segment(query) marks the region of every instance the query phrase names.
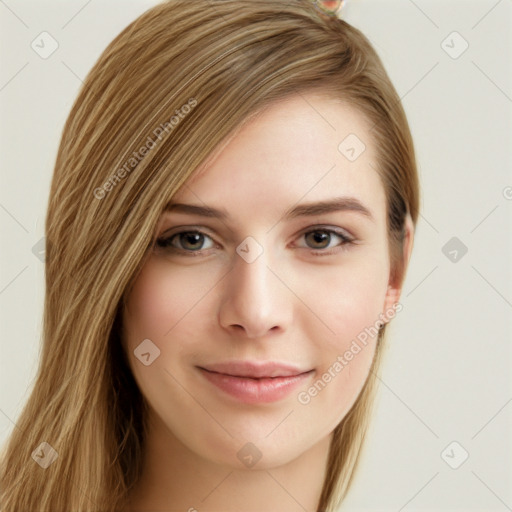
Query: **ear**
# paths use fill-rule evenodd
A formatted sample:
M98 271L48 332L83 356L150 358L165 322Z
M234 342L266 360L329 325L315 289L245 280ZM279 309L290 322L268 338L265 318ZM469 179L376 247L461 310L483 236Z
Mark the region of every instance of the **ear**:
M393 307L391 306L399 301L401 295L403 282L405 277L413 247L414 235L415 232L413 223L409 213L408 213L405 220L405 231L403 253L403 267L397 272L394 282L392 279L391 273L385 298L383 314L384 312Z

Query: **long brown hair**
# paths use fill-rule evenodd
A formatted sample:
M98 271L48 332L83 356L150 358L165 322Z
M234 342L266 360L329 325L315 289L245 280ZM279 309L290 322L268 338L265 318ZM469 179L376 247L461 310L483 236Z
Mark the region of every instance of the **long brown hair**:
M387 197L387 220L392 271L403 279L402 241L407 213L416 225L419 205L419 188L413 144L406 117L398 96L379 58L365 36L346 22L321 12L310 0L169 0L146 11L109 44L86 78L65 125L55 165L46 220L46 285L41 357L35 384L2 455L0 473L1 511L110 512L124 508L127 495L139 476L146 432L146 406L121 349L120 309L153 243L157 222L166 204L194 172L238 128L260 109L293 93L319 90L347 100L370 120L378 158L378 169ZM381 329L371 372L352 409L333 433L326 478L317 511L333 511L346 494L359 459L368 422L386 328ZM36 460L38 456L52 463L44 469Z

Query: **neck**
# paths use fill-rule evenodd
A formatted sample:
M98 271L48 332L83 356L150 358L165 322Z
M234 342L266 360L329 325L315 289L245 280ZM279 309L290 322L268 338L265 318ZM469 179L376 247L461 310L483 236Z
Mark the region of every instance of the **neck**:
M168 512L172 511L195 512L267 512L272 509L284 512L316 512L326 473L331 435L327 436L291 461L281 466L264 469L242 469L221 465L200 456L181 443L158 418L150 421L149 435L146 441L142 475L129 497L129 512Z

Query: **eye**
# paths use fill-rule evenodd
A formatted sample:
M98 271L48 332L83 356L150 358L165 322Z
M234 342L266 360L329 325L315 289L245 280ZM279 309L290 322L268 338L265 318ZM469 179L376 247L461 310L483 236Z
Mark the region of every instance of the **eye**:
M299 238L305 238L307 245L302 245L294 246L303 249L308 249L311 254L319 256L324 255L330 255L345 249L354 244L356 240L342 232L331 228L318 227L302 233ZM156 245L163 250L180 254L187 256L199 256L216 246L212 238L203 232L195 229L175 233L169 236L157 239ZM205 241L210 242L205 245Z
M213 239L201 231L194 230L192 231L184 231L171 235L171 236L158 239L156 243L159 248L173 251L187 253L200 253L204 250L212 248L214 246ZM205 239L208 239L212 242L210 246L204 247Z
M305 238L308 244L306 247L302 246L302 248L311 249L311 253L315 255L329 255L349 247L346 247L354 243L354 239L348 236L340 231L332 229L320 227L309 231L302 234ZM332 245L333 240L335 243L338 239L338 244Z

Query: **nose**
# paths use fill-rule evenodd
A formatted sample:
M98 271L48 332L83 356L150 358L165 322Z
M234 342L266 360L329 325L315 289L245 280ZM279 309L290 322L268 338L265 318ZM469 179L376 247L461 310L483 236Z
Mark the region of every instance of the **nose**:
M233 267L226 277L221 299L219 314L219 322L223 328L232 332L252 339L265 337L272 333L283 332L287 329L291 322L293 303L293 295L285 284L287 280L280 276L279 265L274 264L269 268L269 252L266 248L254 261L249 262L236 253L234 257Z

